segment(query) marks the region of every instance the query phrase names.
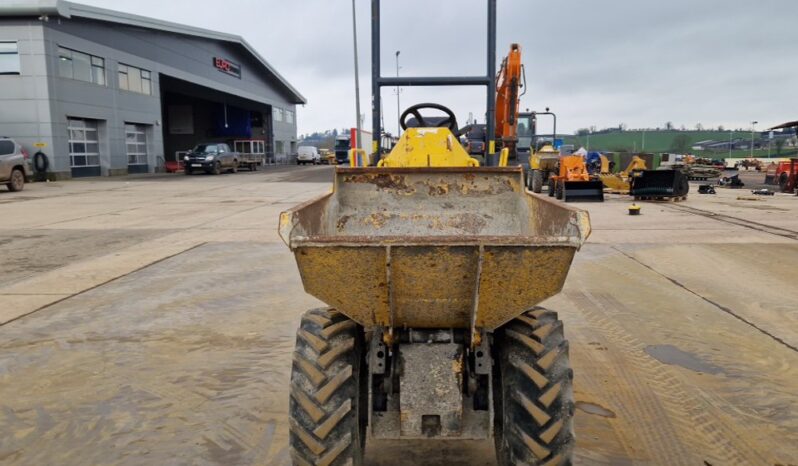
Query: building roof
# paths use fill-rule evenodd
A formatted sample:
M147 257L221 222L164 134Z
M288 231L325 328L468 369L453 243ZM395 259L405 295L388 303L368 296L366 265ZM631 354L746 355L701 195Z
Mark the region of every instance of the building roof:
M63 0L4 0L0 6L0 16L56 16L67 18L75 17L138 27L238 44L245 49L272 75L282 84L291 96L295 103L302 104L306 103L306 99L283 77L241 36L219 32L122 12L75 3Z
M794 127L798 127L798 121L790 121L770 128L771 130L778 129L790 128Z

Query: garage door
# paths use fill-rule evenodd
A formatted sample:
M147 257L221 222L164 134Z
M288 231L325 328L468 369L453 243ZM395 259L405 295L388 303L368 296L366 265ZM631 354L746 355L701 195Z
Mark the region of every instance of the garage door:
M146 125L133 124L125 123L126 143L126 151L128 159L128 173L144 173L148 172L148 158L146 134Z
M98 123L96 120L76 119L68 119L68 133L69 151L71 172L73 177L90 176L98 176L101 174L100 167L100 159L98 129Z

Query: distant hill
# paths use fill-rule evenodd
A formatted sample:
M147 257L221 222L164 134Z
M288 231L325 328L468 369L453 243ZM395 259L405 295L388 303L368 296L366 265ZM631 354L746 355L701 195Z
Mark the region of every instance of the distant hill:
M681 140L686 140L687 150L698 142L710 140L721 142L729 141L730 131L688 131L668 130L650 131L629 130L590 134L589 139L590 150L609 151L624 151L667 152L677 149L678 143L677 139L681 136ZM564 137L564 144L572 144L577 147L583 146L587 148L588 142L588 136L569 136ZM734 131L730 135L732 140L741 140L750 141L751 133Z

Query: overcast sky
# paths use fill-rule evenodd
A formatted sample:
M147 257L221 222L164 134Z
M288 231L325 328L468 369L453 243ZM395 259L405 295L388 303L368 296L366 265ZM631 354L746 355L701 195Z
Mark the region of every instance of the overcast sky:
M558 115L559 129L569 131L594 125L600 128L624 123L630 128L663 126L666 121L692 128L699 122L706 127L749 127L752 120L760 121L759 129L798 118L798 0L556 0L498 0L497 60L506 54L512 41L521 43L528 87L521 101L522 109L542 110L548 106ZM76 0L84 3L244 36L309 102L298 110L299 133L355 126L351 0L135 0ZM485 0L382 0L382 73L395 75L395 50L400 50L401 75L485 74L486 11ZM470 113L483 121L486 101L484 87L402 89L401 107L432 100L452 108L463 123ZM361 112L366 114L366 127L370 129L370 0L357 0L361 102ZM383 90L385 128L396 131L396 97L392 88Z

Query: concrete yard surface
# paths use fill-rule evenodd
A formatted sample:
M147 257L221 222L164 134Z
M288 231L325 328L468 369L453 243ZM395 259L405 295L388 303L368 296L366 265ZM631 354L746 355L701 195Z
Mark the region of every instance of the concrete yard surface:
M304 293L292 255L277 235L278 212L331 189L330 167L272 167L260 172L217 176L156 176L29 184L22 193L0 192L0 419L0 465L140 465L287 465L288 457L288 387L295 328L303 311L324 304ZM563 292L541 304L557 312L565 324L575 378L577 465L798 465L798 197L783 195L756 197L746 190L719 189L716 196L696 194L695 187L686 202L642 203L642 216L627 216L628 198L610 195L605 203L577 205L590 211L594 233L576 257ZM369 442L367 465L494 465L492 442Z

